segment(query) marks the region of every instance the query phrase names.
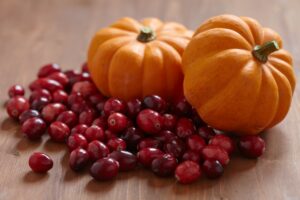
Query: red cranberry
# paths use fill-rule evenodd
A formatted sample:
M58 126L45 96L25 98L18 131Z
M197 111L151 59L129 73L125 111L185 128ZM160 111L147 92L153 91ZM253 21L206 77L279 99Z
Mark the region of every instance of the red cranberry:
M78 124L80 125L76 125L76 126L72 128L71 133L71 135L76 134L80 134L84 135L86 130L87 130L88 126L84 124Z
M70 131L69 127L65 124L61 122L57 121L55 122L54 122L49 126L48 133L50 135L51 139L57 142L64 142L66 140L70 133Z
M36 110L34 110L30 109L32 110L27 110L22 113L19 117L19 120L20 124L23 124L27 119L35 117L40 117L40 113Z
M29 159L29 165L31 169L35 172L40 173L45 173L50 170L53 166L53 160L47 155L43 153L39 152L36 152L32 154Z
M84 148L84 150L87 146L88 145L87 140L83 135L79 134L72 134L74 135L70 135L67 140L67 145L70 151L71 149L71 151L79 147Z
M193 161L197 163L199 163L201 160L200 154L191 150L186 151L183 155L182 158L183 162L184 161L188 160Z
M118 173L119 169L119 163L115 160L111 158L104 158L100 159L93 164L90 169L90 173L93 178L97 180L105 181L106 180L110 180L116 177Z
M81 67L81 71L84 72L90 73L89 72L89 71L88 67L87 62L84 62Z
M234 144L233 140L229 137L225 135L221 134L214 136L211 140L210 138L209 144L219 146L225 150L229 155L233 153L234 149Z
M108 118L107 122L109 129L115 132L117 132L117 133L122 131L126 129L127 127L128 120L126 116L120 113L115 113L111 114Z
M66 86L68 84L69 80L68 78L64 73L60 72L57 72L53 73L46 77L48 78L56 81L59 82L62 86Z
M98 140L104 142L105 140L105 136L104 132L102 128L95 125L90 126L92 127L87 128L84 134L84 135L89 142L94 140Z
M43 118L46 122L50 123L54 121L55 121L59 114L65 111L66 111L66 107L63 104L59 103L52 103L47 105L42 109L42 110L41 114Z
M39 97L41 98L34 99L31 104L30 106L31 108L32 109L40 111L47 105L50 103L49 99L48 99L44 97Z
M74 84L72 89L72 93L81 93L84 97L88 97L92 95L97 93L98 91L95 85L92 83L88 81L81 81L83 82L78 82Z
M141 149L137 154L138 161L144 166L147 167L151 167L151 164L154 159L160 157L164 155L164 154L161 150L154 148L143 148L145 149Z
M109 150L107 146L103 143L97 140L95 140L93 141L88 144L87 151L89 155L91 160L94 161L107 156L109 154Z
M175 134L172 132L168 130L163 130L165 131L161 131L156 137L155 135L155 139L164 143L166 143L172 140L177 138L176 134Z
M90 100L88 101L94 105L98 105L97 104L105 101L105 97L101 94L99 93L95 93L97 94L90 95L88 99Z
M57 121L63 122L64 123L69 127L71 128L75 126L78 122L78 118L76 114L72 111L68 110L70 111L65 111L59 114L56 120Z
M41 78L39 79L38 79L32 82L29 87L31 91L43 89L46 89L51 92L55 92L54 91L63 89L63 86L58 82L54 80L47 78Z
M137 123L140 128L147 133L152 134L156 134L160 132L163 126L163 118L159 113L154 111L150 109L145 109L140 112L137 117Z
M138 147L139 150L145 148L156 148L160 149L161 147L161 142L159 140L151 138L145 138L143 139L139 142Z
M211 138L215 136L216 134L212 128L205 126L201 127L198 129L198 134L208 142Z
M93 125L96 125L102 128L102 129L106 129L107 127L107 119L103 116L101 116L97 118L93 121Z
M92 110L87 110L82 112L81 112L79 116L79 123L81 124L85 124L89 126L92 125L93 122L96 116L95 117L95 112Z
M202 156L204 160L217 160L224 166L226 166L229 162L229 157L226 151L220 147L219 146L209 145L205 147L204 147L202 151Z
M39 78L48 76L53 73L56 72L60 72L61 70L59 65L54 63L50 63L50 64L45 65L41 67L38 73L38 76Z
M239 149L243 156L250 158L256 158L260 156L264 153L265 149L265 144L264 140L260 137L258 136L250 135L248 136L243 136L239 139L238 146Z
M108 116L112 114L113 113L117 112L125 114L126 112L126 105L122 100L115 98L109 98L105 103L103 108L105 116Z
M47 127L45 122L41 119L36 117L34 117L26 120L22 125L22 131L28 138L33 140L36 139L40 139L41 137L45 132Z
M120 171L126 171L133 170L137 165L137 157L135 155L128 151L113 151L113 152L109 154L109 158L113 158L115 160L119 163L119 167Z
M21 96L17 96L12 98L7 102L6 109L8 114L11 118L18 119L18 118L24 111L28 110L30 106L28 100Z
M135 118L140 111L141 111L142 105L141 101L138 99L134 99L127 102L127 113L131 118Z
M174 115L170 114L165 114L163 115L164 119L164 126L163 124L164 129L172 131L175 130L176 125L177 123L177 119Z
M123 139L119 138L115 137L117 138L112 138L108 140L106 144L107 146L110 150L110 151L121 150L125 150L126 148L126 143Z
M167 104L165 100L163 100L160 96L154 95L149 95L151 96L146 96L143 100L143 104L145 108L148 108L161 113L165 112L167 108Z
M104 114L104 107L106 100L102 100L104 101L99 101L101 102L97 103L96 107L99 112L103 113L102 116L108 117Z
M114 132L110 130L106 130L104 131L105 137L107 141L114 138L117 138L117 134Z
M74 104L78 103L82 103L81 104L85 102L83 95L80 93L73 93L69 95L68 100L68 105L71 106Z
M185 161L178 165L175 171L175 176L178 181L179 182L183 184L188 184L197 181L200 177L202 173L200 168L199 164L193 161Z
M37 89L39 90L34 90L31 94L29 99L31 103L32 102L36 99L40 99L42 97L46 98L50 102L52 99L51 93L48 90L44 89Z
M176 128L176 134L181 138L185 138L195 133L196 130L194 125L192 121L190 119L186 118L180 118L177 123Z
M156 175L164 177L173 175L175 170L177 166L177 162L176 158L169 154L166 154L162 156L154 159L152 162L151 166L152 170Z
M10 98L17 96L24 96L25 92L24 88L20 85L15 85L13 86L9 89L8 94Z
M185 98L180 98L182 99L178 99L174 104L173 111L176 115L181 116L189 116L192 112L192 108L190 104L189 104Z
M63 73L68 77L69 80L68 87L70 87L77 82L82 81L83 81L83 78L81 73L75 70L68 70Z
M131 150L135 151L137 146L137 145L142 138L143 138L143 133L138 129L134 127L131 127L127 128L123 135L122 134L121 138L126 141L127 147Z
M63 90L59 90L55 91L53 94L52 92L53 102L59 103L66 104L67 104L68 98L68 94Z
M205 174L208 178L217 178L221 176L222 176L222 175L224 171L224 169L222 165L219 161L215 160L205 160L203 164L202 168Z
M69 165L71 169L75 171L79 171L81 170L88 164L89 160L89 155L87 151L81 148L76 148L78 149L73 150L70 155L69 161Z
M170 154L177 158L181 158L183 154L185 151L185 145L183 141L179 139L174 139L170 141L166 143L165 142L164 148L165 152Z
M188 149L192 150L193 151L198 153L199 155L202 151L202 150L206 145L206 144L203 138L198 135L192 135L188 137L187 140L186 139Z

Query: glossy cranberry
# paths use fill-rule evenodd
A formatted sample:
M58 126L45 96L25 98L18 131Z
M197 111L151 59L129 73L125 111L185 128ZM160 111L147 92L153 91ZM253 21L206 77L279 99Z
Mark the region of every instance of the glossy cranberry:
M59 114L65 111L66 111L66 107L63 104L59 103L52 103L47 105L46 105L42 110L41 114L43 118L47 123L51 123L51 122L55 121Z
M221 147L222 148L230 155L232 154L235 148L233 140L229 137L225 135L221 134L215 136L209 140L209 144Z
M117 134L114 132L110 130L106 130L104 131L105 137L107 141L114 138L117 138Z
M106 144L107 146L110 150L110 151L121 150L125 150L126 148L126 143L123 139L119 138L115 137L117 138L112 138L108 140Z
M28 119L22 124L22 128L21 129L23 134L25 134L28 138L33 140L38 139L40 139L42 135L46 132L47 127L46 124L41 118L33 117Z
M212 128L205 126L203 126L198 129L198 133L202 138L206 140L207 143L211 138L215 136L216 134Z
M71 133L71 135L76 134L80 134L84 135L86 130L87 130L88 126L84 124L78 124L80 125L76 125L76 126L72 128Z
M68 100L68 94L63 90L56 90L56 91L52 93L52 99L53 97L52 101L56 103L58 103L67 104Z
M78 118L76 114L72 111L68 110L69 111L65 111L59 114L56 120L57 121L63 122L64 123L69 127L71 128L75 126L78 122Z
M105 101L105 97L101 94L100 93L96 93L96 94L91 95L88 97L89 101L90 102L94 105L98 105L97 104Z
M160 149L161 147L161 142L159 140L151 138L145 138L141 140L138 145L138 150L140 150L144 148L156 148Z
M145 132L151 134L157 134L162 130L163 126L163 122L164 120L162 116L157 112L150 109L147 109L143 110L138 114L137 119L136 121L138 126Z
M177 123L176 128L176 132L177 136L179 136L181 138L186 138L191 135L195 133L196 131L195 127L192 121L193 120L191 120L187 118L180 118Z
M83 169L88 164L89 160L89 155L87 151L85 149L81 148L76 148L78 149L75 149L71 152L69 160L69 165L71 169L75 171L79 171Z
M205 160L202 167L204 174L209 178L217 178L221 176L222 176L222 175L224 171L224 169L222 165L219 161L215 160Z
M125 131L121 136L122 139L126 141L127 147L128 148L131 150L136 150L137 145L141 139L142 139L144 135L143 134L140 130L135 127L130 127L125 130Z
M176 125L177 123L177 119L174 115L170 114L165 114L163 115L164 119L164 126L163 124L164 129L172 131L175 130Z
M103 143L97 140L93 140L95 141L90 142L87 147L87 151L89 155L91 160L94 161L107 156L109 154L109 150L107 146Z
M199 163L201 159L201 158L200 154L191 150L189 150L185 152L182 157L182 161L184 161L188 160L193 161L197 163Z
M43 89L46 89L51 92L55 92L54 91L63 89L63 86L58 82L54 80L47 78L41 78L39 79L38 79L32 82L29 87L31 91Z
M44 97L39 97L41 98L34 99L31 104L30 107L30 108L35 110L42 111L43 108L50 103L49 99L48 99Z
M89 142L93 141L94 140L98 140L104 142L105 140L105 135L103 129L101 127L94 125L93 125L86 129L86 130L84 134L84 135Z
M101 159L100 159L93 164L90 169L90 173L91 175L94 179L103 181L110 180L116 177L118 173L119 169L119 163L115 160L112 158L103 158Z
M79 81L82 81L83 78L81 73L75 70L69 70L62 72L68 77L69 81L68 85L66 86L69 88L73 86L73 84Z
M11 118L18 119L21 114L25 111L29 109L30 106L28 100L21 96L17 96L10 99L9 100L6 105L6 109L8 114Z
M226 166L229 162L229 157L226 151L222 148L218 146L211 145L207 145L209 146L204 147L202 151L202 156L204 160L217 160L223 165L221 166Z
M107 123L109 128L109 129L117 133L125 130L127 127L128 120L126 116L120 113L114 113L112 114L108 117Z
M86 149L84 148L86 148L88 144L87 140L83 135L79 134L72 134L74 135L70 135L67 140L67 145L70 151L71 149L71 151L79 147Z
M131 118L135 118L139 112L140 112L142 108L142 104L140 100L138 99L134 99L127 102L127 115Z
M186 141L187 148L193 151L199 153L197 154L201 154L202 150L206 145L205 141L201 136L197 135L194 134L194 135L189 136Z
M189 184L198 180L202 173L199 164L193 161L185 161L178 165L175 171L175 176L178 182L184 184Z
M68 77L63 73L61 72L57 72L53 73L46 77L48 78L56 81L60 83L63 87L67 85L69 81Z
M40 173L45 173L50 170L53 166L53 160L47 155L43 153L39 152L36 152L32 154L29 159L29 165L31 169L35 172Z
M41 117L39 112L37 110L33 110L32 109L24 111L19 117L19 121L21 125L22 124L28 119L31 118L36 117L40 118Z
M163 156L156 158L152 161L151 168L152 170L156 175L164 177L173 175L175 170L177 166L177 162L176 158L169 154L164 154Z
M170 154L177 158L181 158L183 154L184 153L186 148L184 142L182 140L178 139L174 139L170 141L166 143L165 142L164 148L165 152Z
M178 99L174 104L173 111L177 116L189 116L192 112L192 108L190 104L189 104L185 98L180 98L182 99Z
M81 103L85 102L83 95L80 93L71 93L68 98L68 105L71 106L73 106L71 105L77 103Z
M109 158L113 158L115 160L119 163L119 167L120 171L127 171L135 169L135 168L137 165L137 157L135 155L128 151L114 151L108 155Z
M51 64L47 64L43 66L39 69L38 76L39 78L48 76L53 73L56 72L60 72L61 70L59 65L54 63L49 63Z
M158 158L164 155L164 154L161 150L154 148L143 148L145 149L141 149L137 154L138 161L145 167L151 167L152 161L156 158Z
M83 82L78 82L74 84L72 89L72 93L81 93L84 97L88 97L92 95L97 93L98 91L95 85L92 83L88 81L81 81Z
M79 116L79 123L81 124L85 124L89 126L92 125L93 122L96 116L95 112L92 110L88 110L81 112Z
M81 71L84 72L90 73L89 72L89 71L88 67L87 62L84 62L81 67Z
M265 149L265 143L263 139L261 137L257 136L253 136L249 135L250 136L244 136L240 137L238 144L238 147L243 156L250 158L256 158L260 156L264 153Z
M166 143L174 139L178 138L177 135L172 132L168 130L163 130L165 131L161 131L157 136L156 134L155 139L164 143Z
M101 116L97 118L93 121L93 125L96 125L102 128L102 129L106 129L107 127L107 118L103 116Z
M68 137L70 133L70 131L69 127L65 124L61 122L57 121L51 124L48 129L48 133L52 140L58 142L64 142Z
M25 92L25 89L20 85L15 85L13 86L9 89L8 94L10 98L17 96L24 96Z
M30 96L29 101L32 102L36 99L40 99L42 97L47 98L49 102L52 100L52 96L50 92L48 90L44 89L40 89L36 90L32 91L32 92Z
M126 105L122 100L115 98L109 98L105 103L103 109L105 116L107 116L107 117L113 113L117 112L125 114L127 109L126 106Z
M143 100L143 106L146 108L148 108L161 113L165 112L167 108L167 104L166 101L159 96L157 95L149 95L151 96L146 96Z

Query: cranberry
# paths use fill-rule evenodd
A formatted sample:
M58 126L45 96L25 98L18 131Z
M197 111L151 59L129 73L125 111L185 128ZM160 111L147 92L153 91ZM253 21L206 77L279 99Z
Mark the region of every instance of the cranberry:
M141 140L138 145L138 150L140 150L144 148L156 148L160 149L161 147L161 142L159 140L151 138L145 138Z
M93 122L96 116L94 111L92 110L88 110L81 112L79 116L79 123L81 124L85 124L89 126L92 125Z
M195 133L195 127L192 121L193 120L191 120L187 118L180 118L177 123L176 128L176 134L181 138L185 138Z
M49 99L44 97L41 97L33 100L30 107L32 107L30 108L36 110L40 111L47 105L51 102L50 101Z
M201 127L198 129L198 134L208 142L211 138L215 136L216 134L212 128L205 126Z
M92 83L88 81L81 81L83 82L78 82L74 84L72 89L72 93L81 93L84 97L88 97L92 95L97 93L98 91L95 85Z
M148 108L161 113L165 112L167 108L167 104L166 101L159 96L155 95L149 95L151 96L146 96L143 100L143 104L145 108Z
M94 163L91 167L90 169L90 173L93 178L97 180L105 181L106 180L110 180L116 177L118 173L119 169L119 163L115 160L111 158L102 158Z
M103 113L102 116L108 117L106 116L105 116L104 111L104 107L106 100L104 100L102 101L98 103L97 103L96 107L99 112Z
M221 134L217 135L210 139L209 144L219 146L222 148L230 155L233 153L234 149L234 144L233 140L229 137L225 135Z
M130 127L128 128L127 128L123 135L122 134L121 138L126 141L127 146L130 150L134 150L135 152L138 142L139 144L139 142L143 137L143 133L138 129L134 127Z
M71 133L71 135L76 134L80 134L84 135L86 130L87 130L88 126L84 124L78 124L80 125L76 125L76 126L72 128Z
M87 140L83 135L79 134L72 134L74 135L70 135L67 140L67 145L69 149L69 150L73 150L79 147L84 148L84 150L87 146L88 145Z
M222 165L219 161L215 160L205 160L203 164L202 168L205 174L208 178L217 178L221 176L222 176L222 175L224 171L224 169Z
M90 142L87 147L87 151L89 155L91 160L94 161L107 156L109 154L109 150L107 146L103 143L97 140L93 140L95 141Z
M122 131L126 129L127 127L128 120L126 116L120 113L115 113L111 114L108 118L107 122L109 129L115 132L117 132L117 133Z
M179 182L183 184L188 184L197 181L200 177L202 172L201 171L199 164L193 161L185 161L178 165L175 171L175 176L178 181Z
M260 137L258 136L250 135L248 136L243 136L239 139L238 146L239 149L243 156L250 158L256 158L260 156L264 153L265 149L265 144L264 140Z
M155 135L155 139L156 139L164 143L166 143L172 140L177 138L176 134L175 134L172 132L168 130L163 130L165 131L161 131L156 137Z
M78 149L73 150L70 155L69 161L69 165L71 169L75 171L79 171L81 170L88 164L89 160L89 155L87 151L81 148L76 148Z
M29 99L31 103L32 102L36 99L40 99L42 97L47 98L49 102L53 99L52 98L51 94L48 90L44 89L37 89L39 90L34 90L31 94Z
M90 95L88 98L90 103L94 104L92 105L97 105L97 104L105 101L105 97L101 94L99 93L95 93L97 94Z
M89 71L88 67L87 62L84 62L81 67L81 71L84 72L90 73L89 72Z
M32 154L29 159L29 165L31 169L35 172L40 173L45 173L50 170L53 166L53 160L47 155L43 153L39 152L36 152Z
M177 119L174 115L170 114L165 114L163 115L164 119L164 126L163 124L164 129L172 131L175 129L177 123Z
M28 100L21 96L17 96L12 98L7 102L6 109L8 114L11 118L18 119L18 118L24 111L28 110L30 106Z
M217 160L224 166L226 166L229 162L229 157L226 151L220 147L219 146L209 145L205 147L204 147L202 151L202 156L204 160Z
M192 112L192 108L190 104L189 104L185 98L180 98L182 99L178 99L174 104L173 111L177 116L189 116Z
M126 112L126 105L122 100L115 98L109 98L105 103L103 109L105 116L108 116L115 112L117 112L125 114Z
M65 124L61 122L57 121L55 122L54 122L49 126L48 133L50 135L51 139L57 142L64 142L66 140L70 133L70 131L69 127Z
M68 100L68 105L71 106L74 104L79 103L81 104L85 102L83 95L80 93L73 93L69 95Z
M141 111L142 105L141 101L138 99L134 99L127 102L127 113L131 118L135 118L140 111Z
M170 141L166 143L165 142L164 148L165 152L170 154L177 158L181 158L183 154L185 151L185 145L183 141L179 139L174 139Z
M54 121L55 121L59 114L65 111L66 111L66 107L63 104L59 103L52 103L47 105L42 109L42 110L41 114L43 118L46 122L50 123Z
M65 111L59 114L56 120L64 123L69 127L71 128L75 126L78 122L78 118L76 114L72 111L68 110L69 111Z
M192 135L187 138L186 142L188 149L189 149L200 154L202 151L202 150L206 145L205 141L204 140L201 136L197 135Z
M50 63L50 64L45 65L41 67L38 73L38 76L39 78L48 76L53 73L56 72L60 72L61 70L59 65L54 63Z
M63 87L67 85L69 81L68 77L63 73L61 72L57 72L53 73L46 77L48 78L56 81L60 83Z
M113 152L109 154L109 158L113 158L114 159L119 163L119 167L120 171L126 171L133 170L137 165L137 157L135 155L128 151L113 151Z
M97 118L93 121L93 125L96 125L102 128L102 129L106 129L107 127L107 119L103 116L101 116Z
M24 96L25 92L24 88L20 85L15 85L13 86L9 89L8 94L10 98L17 96Z
M190 118L194 121L193 122L198 129L201 125L202 126L206 125L205 123L201 118L198 113L196 109L194 109L193 108L192 113Z
M108 140L106 144L107 146L110 150L110 151L121 150L125 150L126 148L126 143L123 139L119 138L115 137L117 138L112 138Z
M157 112L150 109L145 109L140 112L137 117L137 123L140 128L147 133L154 134L156 134L160 132L163 126L163 117Z
M31 91L42 89L46 89L51 92L53 92L60 89L63 89L63 86L58 82L54 80L47 78L41 78L39 79L38 79L32 82L29 87Z
M173 175L175 170L177 166L177 162L176 158L169 154L166 154L161 157L155 158L152 162L151 166L152 170L156 175L164 177Z
M22 125L22 132L30 139L37 139L41 138L41 137L45 132L47 127L45 122L41 119L36 117L34 117L26 120Z
M27 119L35 117L40 117L40 113L36 110L34 110L30 109L32 110L27 110L22 113L19 117L19 120L20 124L23 124Z
M104 132L102 128L95 125L90 126L92 127L87 128L84 134L84 135L89 142L94 140L98 140L104 142L105 140L105 136Z
M151 164L154 159L160 157L164 155L164 154L161 150L154 148L143 148L145 149L141 149L137 154L138 161L144 166L147 167L151 167Z
M184 161L188 160L193 161L197 163L199 163L201 160L200 154L191 150L186 151L183 155L182 158L183 162Z
M82 74L75 70L68 70L63 73L68 77L69 80L68 87L70 87L75 83L79 81L82 81L83 77L82 78Z
M68 98L68 94L63 90L56 90L56 91L52 93L53 101L54 102L58 103L67 104Z
M104 131L105 137L107 141L114 138L117 138L117 134L114 132L110 130L106 130Z

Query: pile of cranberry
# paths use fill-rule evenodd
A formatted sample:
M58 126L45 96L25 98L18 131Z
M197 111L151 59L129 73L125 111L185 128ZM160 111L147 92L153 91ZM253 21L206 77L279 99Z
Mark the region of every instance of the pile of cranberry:
M57 64L49 64L42 67L38 73L38 78L29 85L31 93L28 99L24 97L25 92L23 87L19 85L12 86L9 90L10 99L7 104L7 113L14 119L18 120L22 127L22 132L29 140L39 140L46 132L54 142L66 143L70 151L69 162L70 168L75 171L79 171L89 166L91 176L97 180L108 180L116 177L119 171L126 171L133 170L138 166L142 166L153 171L156 175L161 177L174 176L181 183L191 183L198 180L203 173L209 178L216 178L221 176L232 155L237 148L243 156L250 158L256 158L262 155L265 149L265 142L258 136L245 136L237 138L215 130L204 123L188 102L183 98L178 100L174 103L170 104L157 95L148 96L141 100L136 99L126 102L116 98L106 98L97 90L90 77L86 63L82 67L82 72L71 70L63 72ZM51 169L53 165L52 159L44 153L36 152L29 158L29 164L33 171L44 173Z

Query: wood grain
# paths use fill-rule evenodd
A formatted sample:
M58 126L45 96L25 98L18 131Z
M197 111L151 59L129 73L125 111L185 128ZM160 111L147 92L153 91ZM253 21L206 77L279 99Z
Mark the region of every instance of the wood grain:
M48 200L85 199L120 199L124 200L141 199L176 199L263 200L279 200L283 199L294 200L300 199L300 173L299 169L300 159L300 140L299 136L300 124L300 94L299 87L296 88L291 110L284 122L264 134L267 144L267 150L264 156L256 161L234 157L221 179L212 181L203 179L196 183L188 186L177 184L172 178L168 179L157 178L150 172L141 169L127 173L121 173L116 181L99 183L92 180L85 172L77 174L69 170L67 162L68 158L65 146L52 143L47 137L43 138L43 142L31 142L22 137L18 125L8 118L3 105L7 99L6 91L9 86L15 83L26 85L33 79L39 67L43 64L50 62L58 62L64 69L78 68L86 58L86 52L89 41L94 32L99 28L108 25L120 17L127 16L138 18L153 16L169 21L177 21L185 24L189 28L194 29L207 18L219 14L228 13L253 17L259 20L262 24L278 31L283 36L285 48L291 51L294 56L296 72L299 81L300 28L299 24L300 12L300 0L264 0L241 1L237 0L150 0L61 0L0 0L0 71L2 76L0 80L1 94L0 99L2 106L0 112L0 159L0 200L21 199L44 199ZM45 151L54 158L55 166L47 175L39 175L31 172L27 164L28 157L34 151Z

